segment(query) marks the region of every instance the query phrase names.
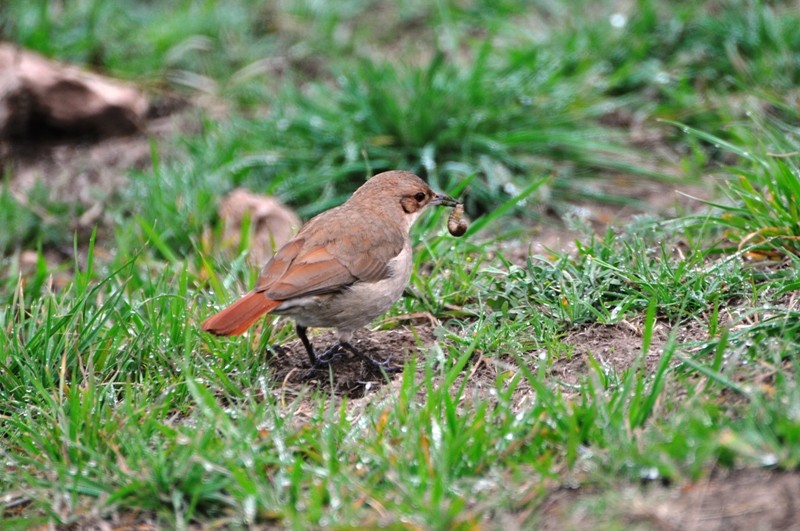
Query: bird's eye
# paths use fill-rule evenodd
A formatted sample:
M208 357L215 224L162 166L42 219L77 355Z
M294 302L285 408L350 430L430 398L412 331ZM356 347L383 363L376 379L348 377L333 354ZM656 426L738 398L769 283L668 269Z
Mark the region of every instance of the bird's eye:
M416 201L421 202L426 198L426 194L422 192L419 192L414 195Z

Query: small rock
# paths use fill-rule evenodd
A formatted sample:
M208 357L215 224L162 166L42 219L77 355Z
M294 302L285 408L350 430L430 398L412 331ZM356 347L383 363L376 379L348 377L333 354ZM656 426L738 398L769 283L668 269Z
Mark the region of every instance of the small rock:
M242 223L246 215L250 217L250 251L248 262L255 266L261 266L274 254L274 250L280 247L291 239L301 226L300 218L290 209L273 197L255 194L239 187L229 193L220 204L219 214L224 224L224 234L223 245L237 248L241 240Z
M117 81L70 66L51 61L35 53L21 49L9 44L0 44L0 139L7 138L17 141L37 141L55 136L88 135L103 137L138 132L142 127L148 106L145 96L134 88Z

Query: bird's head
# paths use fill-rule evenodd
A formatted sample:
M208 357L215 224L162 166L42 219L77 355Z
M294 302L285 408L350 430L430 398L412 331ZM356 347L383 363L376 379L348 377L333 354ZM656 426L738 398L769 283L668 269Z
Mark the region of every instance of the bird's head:
M353 199L359 201L368 201L388 213L394 211L401 211L409 228L428 205L454 207L459 204L456 200L444 194L436 193L419 177L412 173L404 171L388 171L376 175L370 179L355 192Z

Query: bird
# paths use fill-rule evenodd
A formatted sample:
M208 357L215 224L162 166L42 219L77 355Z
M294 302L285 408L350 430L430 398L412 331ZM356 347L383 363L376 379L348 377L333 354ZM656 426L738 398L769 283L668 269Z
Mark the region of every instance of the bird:
M363 354L351 344L353 334L389 309L401 296L410 279L412 267L412 249L409 233L413 224L429 206L456 207L462 203L447 195L434 192L422 178L410 172L395 170L377 174L360 186L345 203L321 213L307 222L295 237L283 245L264 266L254 288L231 305L202 322L202 330L218 336L241 335L265 314L288 316L294 320L296 333L303 345L313 368L328 365L346 350L381 368L387 368L389 360L379 363ZM308 327L335 328L338 341L318 356L307 336Z

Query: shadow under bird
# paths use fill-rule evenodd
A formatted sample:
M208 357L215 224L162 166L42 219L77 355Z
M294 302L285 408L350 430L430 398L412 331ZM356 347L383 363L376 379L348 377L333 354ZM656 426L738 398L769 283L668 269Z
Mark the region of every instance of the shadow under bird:
M296 331L308 354L312 367L328 364L344 350L365 358L373 365L384 368L388 362L379 363L365 356L349 343L354 332L388 310L401 296L410 278L412 267L412 249L409 235L410 227L429 205L456 207L462 204L446 195L436 193L418 176L406 171L388 171L374 176L365 183L343 204L322 213L308 221L294 238L280 248L264 267L254 289L227 308L207 319L202 325L203 330L221 336L240 335L266 313L292 317L296 324ZM318 357L306 333L309 327L336 328L339 341Z

